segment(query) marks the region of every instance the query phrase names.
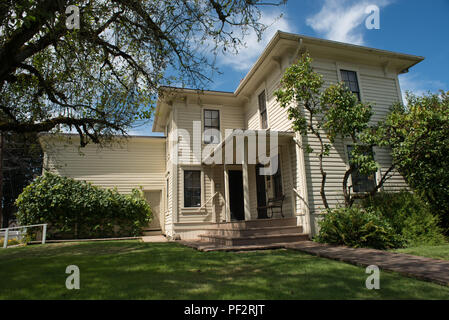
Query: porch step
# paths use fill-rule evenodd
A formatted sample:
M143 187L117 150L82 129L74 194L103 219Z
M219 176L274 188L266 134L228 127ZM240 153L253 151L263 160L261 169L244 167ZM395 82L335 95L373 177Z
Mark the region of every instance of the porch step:
M280 243L286 243L304 241L309 240L308 234L303 234L299 233L277 234L270 234L240 237L232 236L206 235L201 235L199 236L202 241L215 245L224 246L234 246L257 245L264 245Z
M292 218L272 219L263 219L244 221L238 221L223 223L218 224L216 228L219 229L231 229L235 230L240 229L260 228L271 227L294 226L297 226L297 217Z
M295 234L299 234L303 233L303 226L280 226L266 227L239 229L220 228L208 230L205 234L207 236L217 236L240 237L258 236L269 235L274 235Z

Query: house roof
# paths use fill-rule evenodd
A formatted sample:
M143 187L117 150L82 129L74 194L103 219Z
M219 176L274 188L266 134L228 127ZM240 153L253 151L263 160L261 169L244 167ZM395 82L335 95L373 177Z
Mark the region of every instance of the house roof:
M278 30L266 47L258 59L234 92L237 96L242 91L261 65L273 50L280 40L284 40L296 42L298 45L316 45L329 48L330 49L345 49L356 54L364 54L375 55L387 58L392 58L402 60L405 62L405 67L398 73L403 73L407 70L425 59L425 57L400 53L363 46L329 40L296 34L289 33Z
M321 52L330 55L335 54L347 56L353 59L374 61L377 63L391 63L393 69L399 74L408 72L411 67L424 60L424 57L362 46L317 38L298 34L294 34L281 31L277 31L264 50L234 92L217 91L185 88L169 87L167 86L161 87L161 90L175 95L180 94L196 94L237 98L246 95L251 92L250 84L255 77L260 73L263 65L277 54L275 51L281 47L297 48L298 52L301 46L308 49L321 50ZM161 110L162 100L158 99L152 130L155 132L163 130L159 122L160 114L166 110Z

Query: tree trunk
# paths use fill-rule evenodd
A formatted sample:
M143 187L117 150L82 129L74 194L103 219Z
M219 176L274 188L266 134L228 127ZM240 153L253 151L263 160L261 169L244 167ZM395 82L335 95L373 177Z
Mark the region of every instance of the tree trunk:
M324 207L327 209L329 209L329 204L328 206L327 198L325 192L325 186L327 174L324 170L323 167L323 151L322 151L319 157L320 163L320 170L322 177L320 193L323 203Z
M4 215L3 208L3 164L4 144L4 137L3 132L0 132L0 215L3 226L4 227L8 227L8 219L3 219L3 213Z
M354 168L353 166L349 166L351 167L345 172L343 180L343 192L345 204L345 207L351 207L353 202L352 199L350 190L348 188L348 180L350 176L354 170Z

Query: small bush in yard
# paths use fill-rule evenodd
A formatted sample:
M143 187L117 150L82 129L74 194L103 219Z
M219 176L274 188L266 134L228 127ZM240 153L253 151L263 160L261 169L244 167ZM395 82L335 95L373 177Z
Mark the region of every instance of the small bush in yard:
M366 209L354 207L349 208L339 208L328 210L322 221L319 222L320 232L316 239L318 242L349 246L352 247L367 247L379 249L384 249L400 247L404 244L402 237L396 233L394 229L386 219L370 208Z
M366 199L362 202L362 206L366 208L373 208L389 221L391 225L398 234L402 235L408 246L431 245L437 245L445 242L442 229L439 225L439 219L437 215L432 213L431 207L417 195L406 191L394 193L382 192L371 198Z
M46 172L25 188L16 201L18 209L17 217L21 225L49 223L48 237L71 237L80 238L122 236L135 236L140 234L143 227L147 226L151 219L151 210L148 203L144 199L141 191L136 189L129 195L120 194L114 189L103 189L88 183L56 175Z

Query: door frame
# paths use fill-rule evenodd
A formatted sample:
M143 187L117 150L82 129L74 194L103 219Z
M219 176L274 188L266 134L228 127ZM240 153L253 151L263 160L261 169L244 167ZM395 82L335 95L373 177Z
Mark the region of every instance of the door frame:
M226 222L232 222L231 218L230 207L230 200L229 179L229 171L242 171L242 175L243 174L243 170L241 165L233 164L224 164L223 168L224 180L224 190L225 210L225 214Z
M229 205L230 217L229 217L231 222L234 221L245 221L244 206L243 191L244 193L243 178L243 172L242 168L234 168L230 167L232 168L227 169L227 176L229 181L230 172L241 172L242 180L242 209L243 219L239 220L235 219L235 220L232 219L231 206L231 185L228 180L228 182L230 190L229 195Z
M145 193L144 194L147 192L158 192L160 193L159 202L159 222L162 233L165 234L165 214L166 210L165 205L165 195L167 191L165 191L165 187L163 188L145 188L141 190Z
M261 167L264 167L261 165L256 165L255 168L255 172L256 178L255 176L256 184L256 193L257 213L257 219L267 219L268 217L267 212L267 208L263 209L265 210L265 217L260 218L259 210L259 206L262 205L266 207L268 199L267 194L266 176L260 175L258 174ZM258 179L263 179L263 189L264 202L263 204L259 203L259 194L261 194L259 187Z

